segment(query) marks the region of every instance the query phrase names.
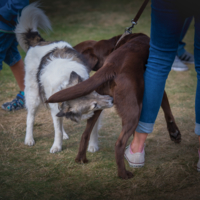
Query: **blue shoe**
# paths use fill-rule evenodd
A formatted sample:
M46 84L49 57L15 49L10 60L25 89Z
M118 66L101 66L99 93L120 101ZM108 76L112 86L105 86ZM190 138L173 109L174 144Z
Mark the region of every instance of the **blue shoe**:
M25 101L24 92L20 91L19 94L17 94L16 98L11 101L12 102L7 102L2 105L2 109L6 110L7 111L13 111L23 109L25 106Z

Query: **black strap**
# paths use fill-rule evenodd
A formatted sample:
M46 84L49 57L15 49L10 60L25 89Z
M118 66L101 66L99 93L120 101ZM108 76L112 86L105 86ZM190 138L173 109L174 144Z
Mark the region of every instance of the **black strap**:
M9 21L5 19L1 14L0 17L0 21L1 21L10 26L11 27L15 27L16 23L14 20Z
M125 29L125 31L119 39L116 44L115 47L115 49L120 40L127 35L132 33L132 30L135 24L136 26L137 22L138 21L146 6L149 1L150 0L145 0L137 13L134 19L131 20L132 25L129 27Z
M146 6L149 1L150 0L145 0L141 7L140 8L138 12L133 21L136 23L137 23L137 22L144 10Z

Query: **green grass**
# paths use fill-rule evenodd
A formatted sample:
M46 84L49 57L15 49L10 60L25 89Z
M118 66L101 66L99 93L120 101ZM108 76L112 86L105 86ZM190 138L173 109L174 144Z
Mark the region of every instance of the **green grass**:
M34 129L35 146L29 147L23 145L26 127L26 110L8 113L0 109L0 199L26 199L73 200L86 199L97 200L107 199L166 200L190 199L195 200L200 199L200 175L196 171L198 141L194 133L195 118L194 113L194 102L196 86L196 74L193 65L189 65L189 72L170 72L166 85L166 89L175 118L182 134L182 144L174 144L169 138L162 110L159 112L154 131L148 138L146 142L146 160L145 167L140 169L131 169L125 161L128 170L132 171L134 175L133 179L127 180L122 180L117 177L117 169L115 161L114 146L121 130L121 120L113 109L106 111L103 120L103 126L99 133L100 137L100 150L93 154L88 152L87 156L89 160L88 164L78 164L74 162L76 156L81 135L85 127L85 121L78 124L65 120L64 126L70 136L69 140L63 142L63 152L50 155L49 151L53 142L53 125L49 111L44 108L40 110L36 118ZM88 0L60 1L51 1L43 0L42 4L45 11L52 23L53 31L49 35L41 33L46 40L64 40L74 45L85 40L93 39L94 40L107 39L122 33L126 27L131 25L130 21L135 15L144 0L127 0L121 1L117 0L101 1ZM3 69L0 74L0 104L13 98L19 90L9 67L4 64ZM149 3L133 32L143 32L150 36L150 5ZM192 23L184 40L187 44L186 49L193 54L194 28ZM24 59L25 53L19 48L21 54Z

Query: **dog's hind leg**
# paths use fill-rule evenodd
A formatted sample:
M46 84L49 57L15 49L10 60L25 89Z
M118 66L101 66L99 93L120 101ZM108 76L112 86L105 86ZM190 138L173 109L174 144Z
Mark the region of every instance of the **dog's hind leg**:
M103 112L102 114L101 112L101 114L97 120L92 130L92 134L91 132L88 148L88 151L93 153L99 150L98 141L98 130L99 130L101 126L101 121Z
M86 128L83 134L82 135L79 147L79 150L77 155L75 161L81 163L81 162L86 163L89 161L86 158L86 152L88 144L90 137L91 132L96 122L99 117L100 113L101 115L101 110L97 110L99 111L95 111L93 116L89 119L88 118Z
M141 113L141 108L134 102L133 101L132 108L129 107L129 110L126 109L126 113L127 112L129 113L125 115L127 116L120 115L122 116L122 130L117 141L115 145L115 153L116 161L118 168L118 176L124 179L128 179L133 177L133 174L125 169L124 156L125 148L127 144L127 142L130 137L134 132L136 128L139 121L140 111ZM120 105L120 110L118 106L116 107L118 112L120 113L124 106L124 110L126 106Z
M143 87L134 87L132 86L137 86L144 85L141 83L143 83L141 79L138 79L134 77L128 78L131 76L125 75L119 75L115 80L117 86L116 87L114 91L114 103L116 107L116 109L119 115L122 119L122 130L115 145L115 153L116 161L118 169L118 176L124 179L128 179L133 177L133 174L129 171L127 171L125 167L124 156L125 148L127 144L127 142L131 135L134 133L139 121L140 116L142 108L142 101L143 95L142 91Z
M53 121L55 133L54 138L54 142L50 150L50 153L54 153L58 152L62 150L63 131L63 118L61 117L57 117L56 115L59 111L57 102L56 104L49 104L50 110L51 108L51 113Z
M29 92L25 90L25 100L27 111L27 121L26 132L25 141L25 145L33 146L35 143L33 136L33 129L34 121L36 113L37 110L40 104L40 100L39 96L35 95L37 94L37 92L36 90L34 94L33 92L34 88L33 90L32 88L31 93L29 89Z
M164 112L167 125L167 127L171 140L175 142L176 143L180 143L181 141L181 134L176 124L175 120L171 111L171 110L168 99L166 92L165 91L163 97L162 101L161 106Z

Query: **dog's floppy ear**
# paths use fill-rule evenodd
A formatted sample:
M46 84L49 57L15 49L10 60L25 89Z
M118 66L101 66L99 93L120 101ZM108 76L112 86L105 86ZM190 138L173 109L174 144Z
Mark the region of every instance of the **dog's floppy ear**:
M61 110L60 112L56 114L57 117L61 117L65 116L65 113Z
M89 66L91 69L92 70L98 62L99 61L97 56L94 54L93 49L94 48L89 47L91 48L88 48L82 52L82 53L86 59L89 65Z
M76 72L72 71L70 75L69 84L69 85L73 85L72 86L77 84L83 81L82 79Z
M63 102L60 106L58 103L58 109L61 111L55 115L58 117L63 117L66 115L64 114L68 112L70 107L67 102Z
M79 113L74 113L70 111L70 112L65 113L65 116L66 118L76 122L77 122L78 124L81 119L81 114Z

